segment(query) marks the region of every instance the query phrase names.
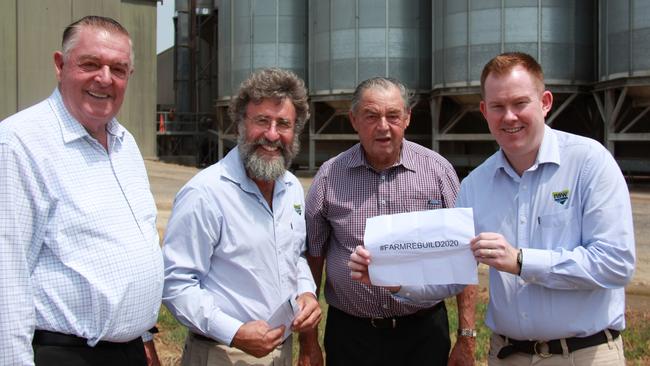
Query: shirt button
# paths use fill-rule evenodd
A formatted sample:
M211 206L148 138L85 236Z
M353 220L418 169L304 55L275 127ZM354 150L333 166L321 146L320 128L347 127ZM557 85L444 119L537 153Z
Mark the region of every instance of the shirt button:
M383 182L386 178L386 176L385 175L381 175L380 178Z
M380 199L380 204L383 205L387 204L386 203L386 201L382 199L381 201Z
M388 305L385 304L381 306L385 309L388 309L389 308Z
M525 224L526 222L526 217L522 216L521 218L520 216L520 222L521 224Z

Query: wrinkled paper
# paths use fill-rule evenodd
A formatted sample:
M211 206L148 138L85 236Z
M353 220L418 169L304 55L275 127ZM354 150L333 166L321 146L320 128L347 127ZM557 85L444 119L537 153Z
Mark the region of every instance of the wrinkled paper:
M364 237L364 244L371 254L371 262L369 266L370 281L375 285L384 286L406 285L411 286L457 284L478 284L477 263L471 251L469 242L474 235L473 210L469 208L449 208L378 216L367 219Z
M300 309L298 304L295 298L297 296L293 295L287 299L280 304L275 310L267 322L272 330L281 326L281 325L285 325L285 329L283 339L284 340L291 335L292 331L291 326L295 317L299 313Z

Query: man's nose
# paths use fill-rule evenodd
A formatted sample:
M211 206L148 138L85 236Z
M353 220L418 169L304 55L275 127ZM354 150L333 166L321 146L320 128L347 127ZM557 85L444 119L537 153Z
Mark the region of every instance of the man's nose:
M276 141L279 139L280 135L277 128L277 123L273 122L272 122L265 132L265 138L271 142Z
M105 65L101 66L95 79L98 81L103 84L109 84L112 80L111 71L109 66L108 65Z

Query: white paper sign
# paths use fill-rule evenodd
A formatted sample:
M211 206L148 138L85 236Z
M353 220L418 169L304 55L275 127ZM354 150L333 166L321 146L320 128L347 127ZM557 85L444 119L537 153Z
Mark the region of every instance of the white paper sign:
M384 286L407 285L415 286L426 285L463 284L478 284L477 263L470 249L469 242L474 235L473 212L471 208L451 208L378 216L367 219L363 245L371 252L371 262L369 266L370 281L375 285Z
M292 333L291 326L295 316L299 313L300 309L298 304L295 298L294 294L287 299L283 302L280 305L274 312L268 320L267 322L272 330L273 329L285 324L285 331L283 336L283 340L287 338Z

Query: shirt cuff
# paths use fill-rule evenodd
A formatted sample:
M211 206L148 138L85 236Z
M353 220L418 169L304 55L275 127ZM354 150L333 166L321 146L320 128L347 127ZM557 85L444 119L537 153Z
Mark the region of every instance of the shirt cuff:
M298 296L306 292L307 292L311 293L315 295L315 292L316 288L314 282L306 279L302 280L298 279L297 290L297 294Z
M220 311L209 321L209 334L206 334L221 343L230 346L234 337L238 330L244 323Z
M145 331L142 335L141 337L143 342L148 342L153 340L153 334L148 331Z
M545 278L550 272L552 261L552 251L539 249L522 248L523 259L520 277L527 282L534 283L540 283L545 281Z
M439 301L432 301L428 298L427 293L423 286L402 286L398 292L392 294L398 301L405 302L410 304L423 305L433 305Z

